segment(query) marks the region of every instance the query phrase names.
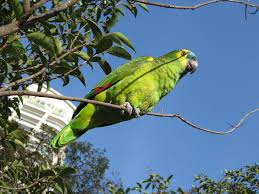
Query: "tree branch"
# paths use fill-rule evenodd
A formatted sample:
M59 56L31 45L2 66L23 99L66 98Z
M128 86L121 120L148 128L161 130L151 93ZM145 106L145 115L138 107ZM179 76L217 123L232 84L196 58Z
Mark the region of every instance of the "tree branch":
M148 5L160 7L165 8L177 9L184 10L193 10L213 4L215 4L225 2L239 4L249 7L254 8L259 8L259 4L257 4L240 0L211 0L201 3L191 6L186 6L170 4L165 4L156 2L152 2L141 0L134 0L134 2L136 2Z
M221 135L230 133L234 131L240 127L241 127L244 122L248 117L254 113L259 111L259 107L248 112L241 118L237 124L233 126L229 129L225 131L221 132L216 130L206 129L208 128L201 127L191 122L179 114L172 114L154 113L152 112L146 113L146 115L162 117L177 118L188 125L196 129L206 132L214 134L219 134Z
M88 99L75 97L64 96L52 94L41 92L28 91L24 90L19 90L21 91L6 91L0 92L0 97L5 96L33 96L49 98L57 99L62 100L76 101L81 102L90 103L98 106L102 106L110 108L123 110L127 110L125 107L118 105L107 103L102 102Z
M21 91L4 91L0 92L0 97L5 96L33 96L49 98L57 99L62 100L76 101L81 102L90 103L99 106L101 106L114 109L127 111L127 108L123 106L114 104L97 101L83 98L64 96L58 95L40 92L29 91L23 90L19 90ZM214 134L221 134L219 135L227 134L233 132L240 127L241 127L245 120L250 116L256 112L259 112L259 108L256 108L251 111L247 112L239 121L238 123L229 129L225 131L221 132L217 130L212 130L207 128L201 127L193 123L185 118L179 114L167 114L151 112L145 113L141 115L144 115L155 116L159 117L163 117L176 118L180 120L193 128L206 132Z
M23 0L23 7L25 15L30 11L30 0Z
M19 30L27 28L33 25L38 22L42 22L54 16L55 16L62 11L63 11L72 6L80 0L69 0L63 3L60 3L55 7L46 12L46 13L39 16L36 16L28 18L29 15L26 14L22 17L26 19L24 21L22 18L22 22L16 21L13 22L4 26L1 26L0 29L0 37L2 37L11 34L11 33L19 31ZM35 4L30 10L28 14L30 14L39 7L43 4L47 2L46 0L42 0Z

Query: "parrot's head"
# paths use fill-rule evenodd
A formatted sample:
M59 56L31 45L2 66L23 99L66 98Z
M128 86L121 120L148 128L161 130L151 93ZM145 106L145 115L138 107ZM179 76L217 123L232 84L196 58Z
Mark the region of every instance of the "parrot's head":
M192 52L186 49L184 49L180 50L181 53L180 54L181 56L186 58L186 67L185 71L188 72L193 73L197 70L198 66L198 63L196 55Z
M166 63L164 64L173 64L178 66L180 71L181 77L185 76L188 72L193 73L197 70L198 66L198 63L196 55L192 52L186 49L182 49L180 50L175 50L168 53L158 58L160 60L164 62ZM176 62L177 60L177 64Z

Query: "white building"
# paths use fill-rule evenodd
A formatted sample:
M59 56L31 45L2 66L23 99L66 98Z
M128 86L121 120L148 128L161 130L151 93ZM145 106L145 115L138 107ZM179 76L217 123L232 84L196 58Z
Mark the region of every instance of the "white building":
M34 129L36 131L40 131L41 124L46 124L55 130L59 131L61 129L69 122L76 107L72 103L68 101L59 100L50 98L37 97L31 96L23 96L23 102L20 105L21 116L19 120L15 112L11 117L11 119L15 119L24 128L28 130ZM33 84L28 87L28 90L33 91L37 91L37 85ZM61 95L60 93L55 90L51 88L47 93ZM43 86L42 92L46 92L46 86Z
M23 102L24 103L20 103L20 120L15 112L12 115L10 119L18 122L21 126L23 128L30 133L31 140L30 147L33 149L35 142L39 142L41 138L47 137L41 129L42 124L45 124L55 131L59 131L69 122L76 107L69 101L60 100L56 99L40 97L28 96L22 96ZM47 91L46 85L45 87L44 85L41 91L51 94L62 95L52 88ZM32 84L27 89L31 91L37 91L37 84ZM57 162L58 158L57 156L52 156L53 163ZM65 156L61 156L62 158Z

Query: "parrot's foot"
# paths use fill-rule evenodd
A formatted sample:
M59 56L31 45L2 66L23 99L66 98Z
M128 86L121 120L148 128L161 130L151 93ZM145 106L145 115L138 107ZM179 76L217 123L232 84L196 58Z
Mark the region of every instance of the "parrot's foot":
M141 113L139 108L135 108L133 107L132 115L137 118L140 117L140 113Z
M132 114L133 110L133 109L130 103L128 102L126 102L122 105L124 108L126 108L121 111L122 115L126 115L130 116Z
M132 105L128 102L126 102L122 105L125 109L120 112L124 115L125 115L137 117L140 117L140 109L138 108L132 107Z

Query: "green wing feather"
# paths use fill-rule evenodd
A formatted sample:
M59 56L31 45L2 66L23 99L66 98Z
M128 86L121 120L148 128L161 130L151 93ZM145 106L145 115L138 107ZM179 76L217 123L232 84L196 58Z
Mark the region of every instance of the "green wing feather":
M153 57L152 57L146 56L148 57L140 57L133 60L120 66L109 74L101 81L97 84L95 88L90 91L85 97L87 99L93 99L98 93L95 89L99 87L102 87L106 85L106 84L110 84L110 87L124 78L132 74L144 64L153 60ZM73 118L85 107L87 103L80 103L80 104L75 111L72 117Z
M154 60L152 57L140 57L125 64L119 67L109 74L101 81L97 84L95 88L88 93L85 98L90 99L94 99L98 92L102 92L119 82L126 77L130 76L131 75L140 68ZM81 103L77 108L73 115L73 119L71 120L69 124L62 129L54 138L51 143L51 146L55 148L63 146L76 139L85 132L81 126L82 123L85 122L85 116L81 116L86 114L87 113L94 112L94 105L92 106L88 106L87 103ZM98 88L102 88L102 87L106 89L96 90ZM79 115L83 114L79 117L74 118L75 116ZM81 110L86 112L80 113ZM107 125L109 124L104 124L101 126Z

